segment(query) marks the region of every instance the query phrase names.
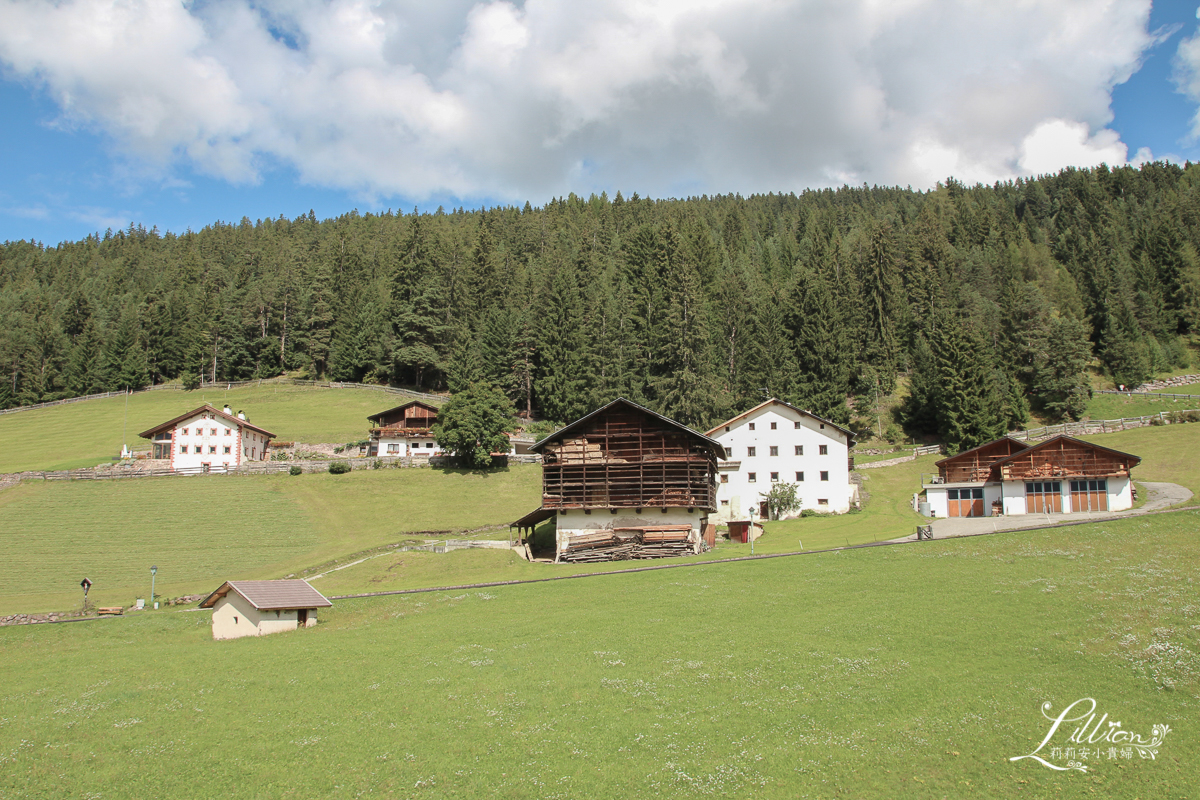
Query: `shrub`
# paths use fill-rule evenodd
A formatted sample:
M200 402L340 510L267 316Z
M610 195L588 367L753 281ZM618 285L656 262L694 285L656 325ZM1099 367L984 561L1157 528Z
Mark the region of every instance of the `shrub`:
M330 474L344 474L351 471L351 467L349 463L344 461L335 461L330 463L328 470Z
M380 459L375 459L372 463L372 468L377 470L382 467L382 463Z
M333 448L335 454L340 454L345 450L345 446L338 446Z
M279 451L270 454L270 461L285 461L289 460L289 454L285 451Z
M298 465L292 465L289 470L289 474L294 476L302 474L302 468Z

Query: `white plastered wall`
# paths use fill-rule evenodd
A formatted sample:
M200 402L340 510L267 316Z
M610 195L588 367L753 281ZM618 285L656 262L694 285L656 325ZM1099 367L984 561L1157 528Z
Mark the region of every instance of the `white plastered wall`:
M771 472L779 472L779 482L796 483L802 504L793 517L808 509L824 512L846 513L856 489L849 481L848 442L846 435L833 426L781 405L771 404L729 425L730 430L718 429L712 436L730 451L729 462L739 462L736 470L719 466L718 477L727 475L727 483L718 482L718 509L713 521L726 522L732 519L745 519L750 508L754 506L756 515L762 494L771 491ZM795 446L803 446L803 455L795 455ZM804 472L804 481L796 481L796 472ZM820 481L821 471L828 472L828 481ZM820 455L820 445L827 445L827 455ZM778 447L778 455L770 456L771 446ZM748 447L755 447L756 456L748 456ZM750 482L749 473L755 473L756 481Z

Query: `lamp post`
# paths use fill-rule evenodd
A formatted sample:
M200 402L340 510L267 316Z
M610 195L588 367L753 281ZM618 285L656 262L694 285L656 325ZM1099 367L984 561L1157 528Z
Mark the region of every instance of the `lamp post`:
M751 543L752 557L754 554L754 540L753 531L755 510L752 504L749 509L749 525L747 533L747 537Z
M152 582L152 588L150 600L151 608L154 608L155 588L154 590L155 582L155 578L157 570L157 566L153 564L151 568Z

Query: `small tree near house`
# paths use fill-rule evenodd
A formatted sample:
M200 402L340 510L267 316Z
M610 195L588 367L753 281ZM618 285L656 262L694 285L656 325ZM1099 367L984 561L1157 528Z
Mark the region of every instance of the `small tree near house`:
M797 496L798 485L794 483L776 483L769 492L759 494L767 501L770 520L777 520L784 515L800 509L802 504L802 499Z
M491 466L491 452L507 453L509 449L507 433L513 426L516 411L511 400L497 387L489 383L479 382L456 394L440 408L432 433L442 450L459 458L464 465L480 468Z

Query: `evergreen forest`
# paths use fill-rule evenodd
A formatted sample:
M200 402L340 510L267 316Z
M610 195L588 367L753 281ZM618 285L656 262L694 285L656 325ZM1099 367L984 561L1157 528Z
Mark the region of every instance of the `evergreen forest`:
M1157 372L1190 366L1200 321L1200 166L1156 162L1141 167L1070 169L1042 178L968 187L950 178L930 192L865 186L787 194L656 200L618 195L558 198L541 207L370 214L217 223L178 235L135 226L53 246L21 240L0 245L0 408L182 379L185 386L281 375L458 391L484 380L495 385L532 418L566 422L620 395L702 430L773 395L843 425L893 392L904 375L908 392L893 429L940 436L953 448L972 446L1024 425L1031 413L1052 420L1079 418L1091 394L1091 371L1100 370L1115 384L1135 385Z

